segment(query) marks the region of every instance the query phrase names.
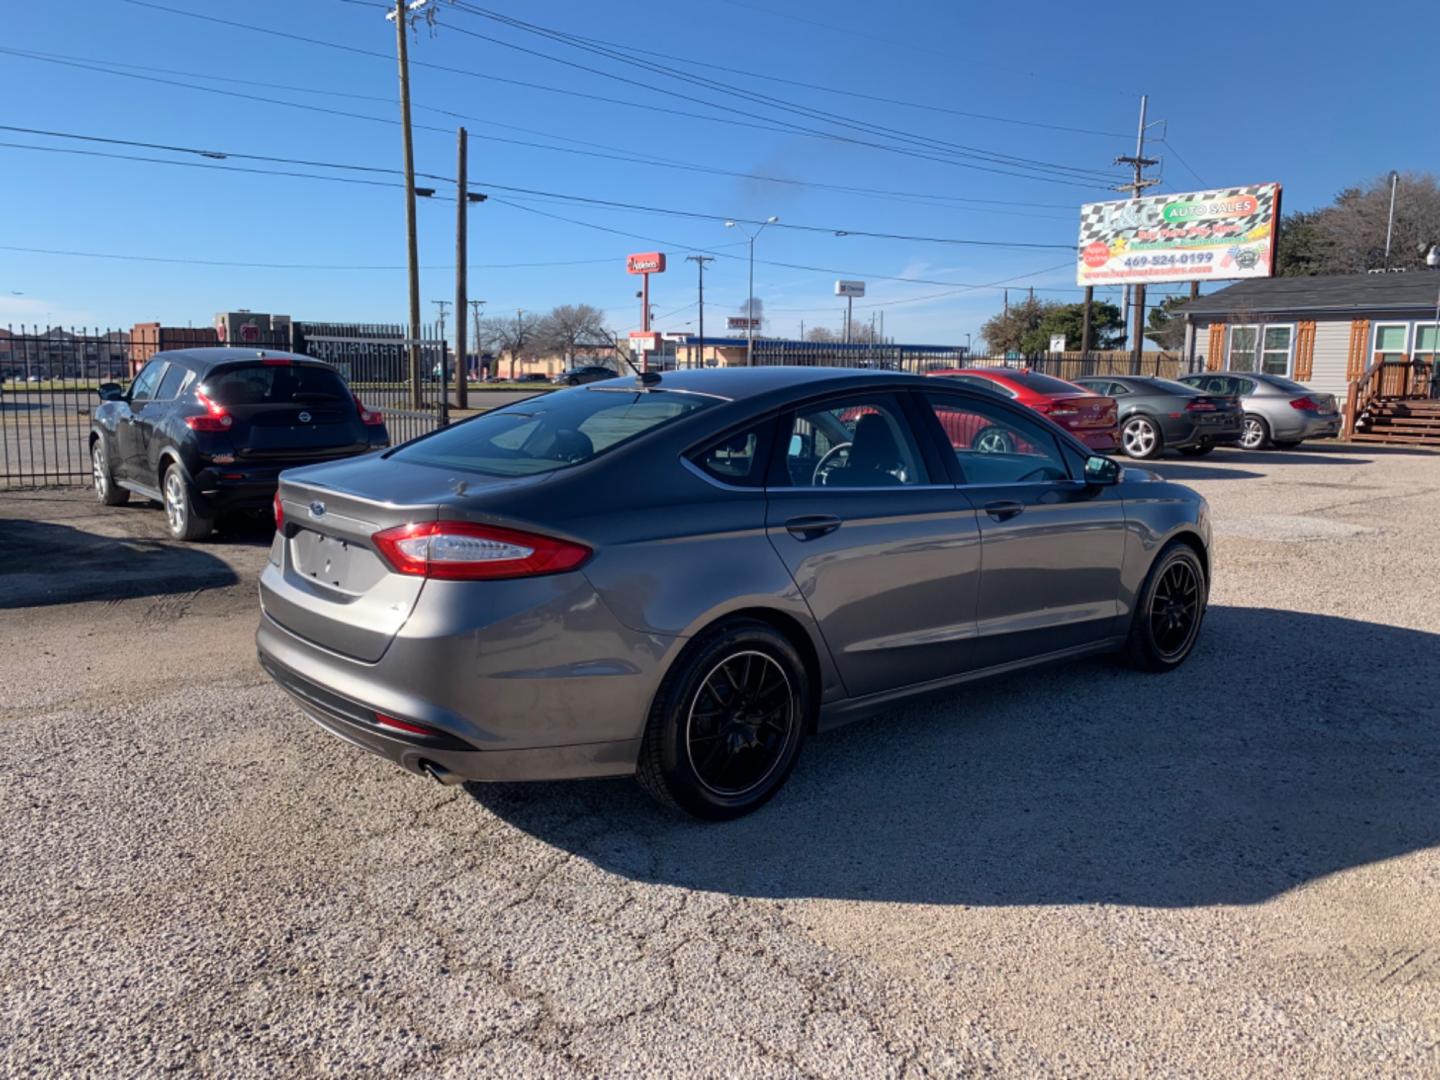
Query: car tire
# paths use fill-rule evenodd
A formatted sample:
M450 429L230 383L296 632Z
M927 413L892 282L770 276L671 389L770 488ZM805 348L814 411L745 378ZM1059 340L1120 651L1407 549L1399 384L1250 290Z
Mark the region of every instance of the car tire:
M1180 448L1179 451L1182 455L1193 457L1198 457L1206 455L1212 452L1216 448L1214 443L1207 440L1199 444Z
M978 431L972 439L971 450L982 453L1015 453L1015 447L1014 437L1006 429L993 425L988 425Z
M757 620L739 619L719 624L696 638L681 654L660 684L648 719L637 766L640 787L662 804L708 821L730 820L750 812L767 802L785 782L799 757L814 694L805 665L794 645L773 627Z
M185 541L201 540L210 535L214 527L214 518L203 514L197 509L192 486L178 463L171 463L165 472L162 484L162 506L166 517L167 529L173 539Z
M1284 440L1272 439L1272 445L1278 449L1290 450L1298 447L1302 444L1304 440Z
M1163 435L1157 421L1146 415L1132 415L1121 427L1121 448L1126 455L1134 459L1150 460L1160 456L1164 448Z
M96 438L91 446L92 480L96 497L103 505L114 507L125 505L129 499L129 491L120 487L115 483L102 438Z
M1185 541L1171 541L1155 559L1138 594L1123 655L1131 666L1143 671L1162 672L1176 668L1188 657L1198 637L1208 602L1208 584L1203 564L1195 548Z
M1264 418L1255 414L1245 414L1243 424L1242 435L1239 445L1246 450L1261 450L1268 449L1272 445L1270 428Z

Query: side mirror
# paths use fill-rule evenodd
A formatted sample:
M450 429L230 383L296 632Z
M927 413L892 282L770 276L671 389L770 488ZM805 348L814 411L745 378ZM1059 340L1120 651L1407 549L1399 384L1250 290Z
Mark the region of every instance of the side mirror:
M1084 468L1084 479L1087 484L1099 486L1110 486L1115 484L1119 481L1120 465L1113 459L1098 455L1091 455L1086 460Z
M97 388L97 394L102 401L110 401L121 400L123 397L123 389L121 384L113 382L101 383Z

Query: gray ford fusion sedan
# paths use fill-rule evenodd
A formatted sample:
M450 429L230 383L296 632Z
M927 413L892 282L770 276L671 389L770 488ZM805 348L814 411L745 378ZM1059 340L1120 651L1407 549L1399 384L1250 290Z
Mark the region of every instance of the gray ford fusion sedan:
M806 736L917 695L1050 661L1119 652L1140 670L1166 671L1186 659L1200 630L1208 595L1210 526L1206 501L1189 489L1094 454L1047 418L984 391L886 371L774 367L663 373L591 383L500 408L378 454L284 472L276 499L277 533L260 584L259 659L313 720L343 739L441 783L634 775L654 797L703 818L731 818L761 805L786 781Z

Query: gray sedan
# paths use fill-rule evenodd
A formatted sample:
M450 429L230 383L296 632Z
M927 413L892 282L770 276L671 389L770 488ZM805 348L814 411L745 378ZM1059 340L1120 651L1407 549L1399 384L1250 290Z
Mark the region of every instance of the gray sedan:
M1158 458L1166 449L1174 449L1188 456L1201 456L1210 452L1217 444L1238 443L1242 436L1242 414L1234 396L1204 394L1190 386L1164 378L1132 376L1095 376L1073 380L1076 384L1097 393L1114 397L1117 406L1121 447L1128 456L1140 459Z
M1183 377L1180 381L1205 393L1231 395L1239 397L1244 411L1244 430L1240 444L1244 449L1293 448L1308 438L1325 438L1338 436L1342 421L1334 395L1317 393L1305 386L1279 375L1255 373L1206 373Z
M1205 501L1187 488L1093 454L1057 425L996 395L900 373L786 367L658 373L586 385L497 409L374 456L284 472L276 503L277 531L260 584L259 659L312 719L342 739L442 783L631 775L662 802L708 819L730 818L759 806L784 783L808 735L887 708L902 699L1047 662L1118 651L1144 671L1169 671L1187 658L1200 631L1208 594L1210 525Z

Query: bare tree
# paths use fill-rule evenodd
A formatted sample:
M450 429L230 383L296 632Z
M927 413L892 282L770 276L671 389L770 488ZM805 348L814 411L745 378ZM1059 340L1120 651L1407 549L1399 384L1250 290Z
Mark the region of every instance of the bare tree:
M821 326L815 326L806 331L805 340L820 343L834 343L841 341L841 335L827 327Z
M541 320L537 315L519 310L513 316L485 318L480 327L481 341L485 347L496 353L506 354L509 359L509 378L514 379L516 362L531 359L538 355L538 331Z
M1383 267L1391 187L1388 175L1340 192L1331 206L1285 216L1278 236L1277 269L1284 276L1361 272ZM1433 174L1402 173L1396 185L1394 227L1390 264L1391 268L1423 269L1425 252L1431 244L1440 244L1440 185Z
M542 318L535 330L536 348L543 353L561 353L568 365L574 361L577 346L584 344L610 343L610 336L606 330L603 312L589 304L570 305L558 305Z

